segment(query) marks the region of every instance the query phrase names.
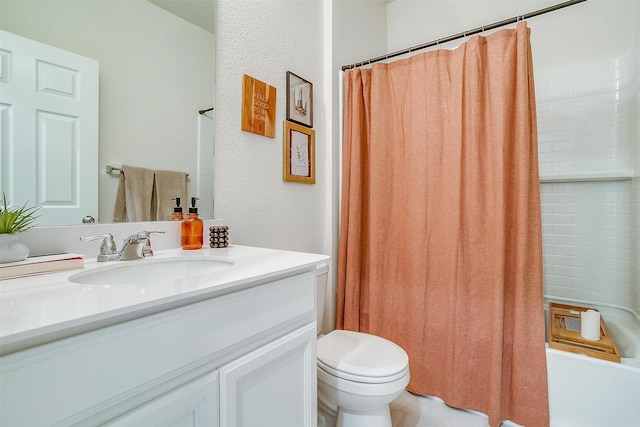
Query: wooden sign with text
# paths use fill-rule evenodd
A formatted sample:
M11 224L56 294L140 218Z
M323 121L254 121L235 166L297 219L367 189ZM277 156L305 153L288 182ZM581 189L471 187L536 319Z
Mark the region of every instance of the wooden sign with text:
M275 138L276 98L276 88L247 75L243 75L243 87L241 129L250 132L270 137Z

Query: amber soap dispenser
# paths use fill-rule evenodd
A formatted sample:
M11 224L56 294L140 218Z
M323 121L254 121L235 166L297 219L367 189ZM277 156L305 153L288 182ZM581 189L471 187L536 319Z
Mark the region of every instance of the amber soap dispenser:
M173 210L173 212L171 218L172 221L181 221L184 219L183 210L181 206L180 205L181 201L180 197L176 197L176 198L171 200L175 200L176 204L176 205Z
M203 221L199 218L198 209L196 206L197 197L191 197L191 207L189 207L187 217L181 222L181 242L183 250L190 250L201 249L203 245Z

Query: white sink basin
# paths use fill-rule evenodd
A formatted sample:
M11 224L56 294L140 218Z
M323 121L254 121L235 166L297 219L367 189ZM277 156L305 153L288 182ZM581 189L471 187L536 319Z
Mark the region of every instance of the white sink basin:
M143 259L139 261L124 261L115 265L109 265L77 273L68 278L71 283L90 285L143 284L151 284L155 282L164 282L198 276L208 275L232 266L234 263L231 259L204 257L197 258L178 257L174 258L154 259Z

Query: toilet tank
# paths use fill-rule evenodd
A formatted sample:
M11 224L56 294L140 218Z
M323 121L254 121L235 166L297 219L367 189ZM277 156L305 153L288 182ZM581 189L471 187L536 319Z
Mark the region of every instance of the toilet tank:
M326 293L327 292L328 274L329 268L327 263L317 265L316 276L317 274L316 286L317 296L316 294L317 322L317 329L319 333L322 329L322 325L325 305Z

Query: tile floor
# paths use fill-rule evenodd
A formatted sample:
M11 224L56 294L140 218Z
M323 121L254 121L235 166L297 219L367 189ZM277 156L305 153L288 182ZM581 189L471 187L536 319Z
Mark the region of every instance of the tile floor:
M487 417L483 414L452 408L444 404L440 399L415 395L405 391L390 405L392 423L393 427L488 427ZM335 427L335 417L330 416L319 408L318 427Z
M415 395L405 390L390 406L392 422L393 427L489 427L487 416L481 413L453 408L446 405L441 399ZM335 418L328 415L319 408L318 427L335 427ZM504 422L501 427L523 427L514 423Z
M405 391L390 405L393 427L488 427L488 419L484 414L452 408L444 404L442 400L435 398L420 396Z

